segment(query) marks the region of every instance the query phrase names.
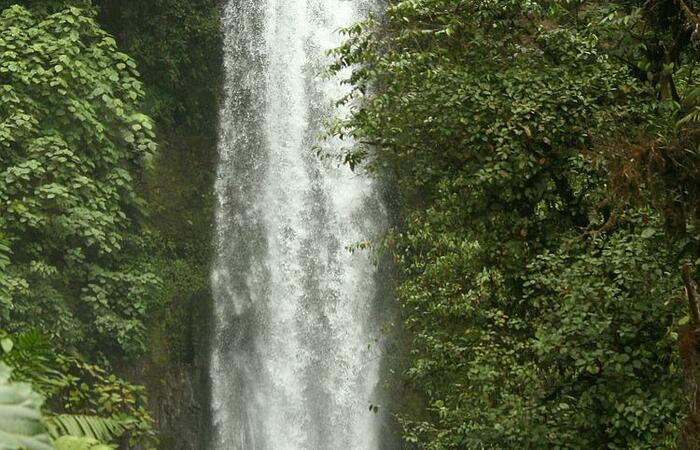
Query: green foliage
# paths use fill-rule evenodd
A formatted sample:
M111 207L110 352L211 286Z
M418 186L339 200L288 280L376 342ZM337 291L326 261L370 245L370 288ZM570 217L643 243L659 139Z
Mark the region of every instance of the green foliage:
M48 399L43 422L51 437L55 439L64 435L93 438L103 442L122 440L133 446L141 445L143 449L157 445L152 419L146 408L147 400L143 386L133 384L110 373L98 366L86 363L77 358L55 355L46 337L36 332L29 332L18 335L0 334L0 346L4 347L0 360L11 368L13 380L30 383L38 393Z
M113 447L102 444L93 437L85 437L86 435L99 436L105 439L111 439L118 436L124 429L114 421L92 417L63 416L46 419L41 415L42 396L33 391L29 384L10 382L10 369L4 363L0 363L0 450L81 450L112 450ZM48 426L48 434L44 425Z
M111 418L107 418L96 416L74 415L63 414L46 418L44 422L49 434L52 438L57 440L62 436L80 437L93 439L98 441L107 442L112 441L120 437L127 431L128 425L121 421Z
M4 364L0 362L0 450L52 450L53 447L41 421L41 413L40 409L44 399L38 394L34 392L29 384L10 382L10 369Z
M541 411L556 411L560 414L538 418L547 432L564 437L563 447L596 447L605 441L610 449L645 448L674 448L681 416L679 409L680 378L676 371L678 367L676 321L684 312L684 304L676 299L679 288L662 236L645 238L643 218L638 215L625 219L625 225L608 235L595 237L586 242L558 248L556 256L546 251L530 266L528 279L525 283L525 301L531 301L538 314L530 347L534 349L537 366L536 376L547 389L539 395L549 400Z
M203 318L208 287L209 240L216 133L216 99L219 88L221 40L218 18L219 6L215 0L145 2L98 0L0 0L0 265L0 329L14 348L0 350L0 358L15 368L14 379L28 381L47 398L48 420L56 432L95 432L99 424L124 427L121 447L150 448L156 444L152 417L147 413L144 388L111 375L112 367L133 366L150 388L169 389L162 377L181 370L174 365L193 363L195 342L201 338L196 328ZM154 125L142 112L149 112L157 122L162 150L155 155ZM146 349L152 354L137 361L127 358ZM60 439L58 446L78 446L72 439ZM85 363L83 359L99 362L106 369ZM50 337L33 332L50 329Z
M121 48L137 61L146 92L145 106L156 122L161 143L154 170L146 171L142 191L149 204L149 219L157 231L147 237L155 268L163 280L160 307L149 324L149 340L152 360L149 364L153 388L161 385L161 372L178 364L192 364L195 350L203 338L197 329L206 317L206 304L209 297L208 274L214 198L212 194L213 176L215 171L217 128L217 108L222 70L222 38L219 23L220 6L216 0L160 0L151 2L99 0L94 2L99 10L98 19L117 39Z
M56 450L113 450L113 447L101 443L93 439L89 438L69 436L65 436L56 440L55 443Z
M401 220L384 241L401 271L397 295L411 347L404 375L424 405L398 405L404 439L422 449L543 448L675 448L683 415L680 364L675 347L684 310L677 267L680 258L698 253L697 218L698 134L683 127L694 122L693 81L672 83L672 75L689 79L696 57L682 12L663 2L646 2L653 14L634 2L591 2L415 0L391 3L382 19L372 17L345 30L346 44L333 52L337 61L330 71L350 74L346 81L354 90L340 102L350 107L350 114L329 124L328 133L350 141L339 157L356 170L366 169L397 184Z
M73 416L90 416L96 419L86 419L89 423L82 419L65 416L50 420L57 430L65 429L69 422L82 421L83 432L78 436L101 437L106 433L114 437L124 436L131 446L140 446L140 448L154 448L158 442L154 429L153 419L146 408L147 400L143 386L133 384L110 373L101 367L71 358L64 359L63 373L66 381L65 386L56 396L61 402L61 410Z
M150 120L138 110L143 93L133 60L116 49L116 42L97 25L90 10L72 7L47 16L13 5L3 10L0 20L0 89L0 207L4 211L0 226L0 263L6 266L0 274L0 324L9 331L33 328L51 329L65 345L77 345L86 350L98 349L109 354L138 351L144 348L144 319L154 303L158 279L151 271L139 236L138 220L145 206L134 190L135 179L156 147Z
M0 0L0 10L7 8L14 5L20 5L33 11L42 14L49 14L54 13L66 8L66 6L75 6L83 8L88 8L91 4L91 0L10 0Z
M154 0L146 2L135 0L95 0L95 4L100 8L100 21L120 39L121 48L138 62L143 81L148 88L146 97L148 110L164 133L184 128L188 135L216 135L216 119L222 45L219 18L219 3L215 0Z
M158 429L162 448L173 448L182 443L184 436L202 436L208 419L207 395L201 383L193 382L206 374L201 358L206 352L207 333L202 333L202 325L209 321L209 270L211 258L211 239L214 202L213 190L216 158L218 96L221 89L222 67L221 54L223 46L219 20L220 2L216 0L96 0L95 4L99 11L98 21L116 37L120 47L137 62L146 93L145 108L156 124L159 138L159 150L151 170L147 170L140 188L149 205L149 221L155 231L146 237L155 270L163 280L158 309L152 312L148 327L148 354L128 364L130 373L137 373L152 397L169 400L183 414L163 416ZM178 387L191 381L195 389L194 395ZM200 404L196 411L190 406L193 398Z
M15 335L11 335L1 331L2 354L0 360L12 368L12 376L14 380L30 383L36 391L45 396L49 396L55 393L66 385L66 380L59 360L53 350L47 336L33 330Z
M150 220L158 231L149 237L156 269L163 280L161 308L156 312L149 328L153 385L161 386L161 372L175 364L193 364L195 349L204 338L198 329L207 316L206 305L210 299L208 273L211 257L211 224L214 202L212 191L216 157L217 123L216 117L222 70L221 54L223 45L219 21L220 5L216 0L160 0L152 2L99 0L95 2L100 11L99 19L117 38L121 47L137 61L146 89L146 107L156 122L162 143L156 164L157 168L146 173L143 191L150 205Z

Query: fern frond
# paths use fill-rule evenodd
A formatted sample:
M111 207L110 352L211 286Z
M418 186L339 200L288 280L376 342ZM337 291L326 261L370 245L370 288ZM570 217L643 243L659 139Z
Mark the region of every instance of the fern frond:
M63 414L50 417L44 420L45 424L50 436L55 439L61 436L88 437L99 441L106 442L112 441L120 437L127 431L128 425L128 421L115 418L108 418L97 416Z
M31 330L22 333L10 336L14 344L11 351L0 355L0 359L13 368L13 379L17 381L28 382L41 394L49 397L65 384L65 377L60 370L60 365L53 350L49 337L35 330Z

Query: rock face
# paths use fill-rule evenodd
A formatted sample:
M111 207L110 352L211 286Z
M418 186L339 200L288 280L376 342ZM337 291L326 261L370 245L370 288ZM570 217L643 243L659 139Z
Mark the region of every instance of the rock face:
M207 432L206 371L200 366L180 366L173 368L163 379L160 389L151 389L151 402L154 418L161 436L161 448L176 450L199 450L205 448L204 442Z
M152 169L143 174L139 187L148 202L148 223L159 246L159 253L154 259L163 280L162 304L148 325L147 352L137 361L126 361L117 371L127 379L145 385L149 399L149 408L154 418L163 450L203 450L207 448L210 403L208 365L212 298L209 279L212 259L212 235L214 219L214 198L213 194L217 155L217 118L223 71L222 55L223 37L219 27L224 0L92 0L99 13L98 19L105 29L117 39L120 48L137 62L146 94L146 105L155 122L159 147Z
M148 189L153 198L149 200L162 208L152 219L157 230L172 246L163 261L164 303L149 325L148 355L140 362L141 369L134 379L146 385L151 409L163 450L206 450L210 416L208 406L210 402L208 367L212 296L209 279L212 257L213 193L216 153L216 136L169 135L165 138L157 164L158 170L149 180Z
M160 450L207 450L210 425L209 405L210 401L209 378L209 347L210 295L202 295L183 305L171 305L170 313L182 309L177 313L180 336L175 336L173 332L168 336L180 340L189 339L189 346L182 352L157 337L157 333L153 333L153 344L149 349L149 353L138 363L121 371L125 377L145 385L149 400L149 409L155 422L155 427L160 439ZM153 329L158 330L157 324Z
M150 398L152 410L161 438L161 448L173 450L205 450L208 432L208 403L207 370L203 360L191 365L180 365L170 368L169 372L164 375L159 387L150 389Z

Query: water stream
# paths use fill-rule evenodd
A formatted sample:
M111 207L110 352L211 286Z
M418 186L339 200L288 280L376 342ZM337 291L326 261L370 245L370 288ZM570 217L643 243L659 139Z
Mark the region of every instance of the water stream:
M212 276L216 316L211 359L213 450L374 450L379 448L377 417L368 408L377 395L379 359L371 347L379 325L372 311L377 291L374 267L364 253L349 253L347 246L380 233L385 219L376 189L370 180L328 160L320 160L312 149L318 140L322 118L335 113L332 103L345 92L338 82L317 76L329 63L325 51L340 44L338 29L360 19L372 5L366 0L229 0L224 12L225 54L225 95L220 114L219 166L217 179L216 256Z

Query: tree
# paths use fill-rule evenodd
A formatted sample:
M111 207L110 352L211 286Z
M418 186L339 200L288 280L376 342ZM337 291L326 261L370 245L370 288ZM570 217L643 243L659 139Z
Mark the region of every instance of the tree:
M139 218L143 216L144 205L135 190L140 172L156 148L150 119L138 111L143 92L133 60L116 50L116 42L97 25L92 9L69 8L47 15L15 5L1 11L0 23L0 210L0 327L13 331L37 327L54 332L63 343L115 355L143 348L144 319L154 302L158 279L150 270Z
M614 174L631 175L622 168L641 136L673 136L681 99L693 85L669 81L669 55L653 53L667 45L670 22L687 36L676 2L663 2L664 14L650 12L633 2L460 1L420 0L392 3L381 20L370 18L345 30L347 42L335 52L337 74L349 68L352 93L343 100L352 112L331 124L330 133L351 140L341 158L352 167L361 167L397 183L402 220L385 241L402 274L396 296L402 307L404 329L413 341L404 376L425 401L424 406L400 405L399 416L405 439L423 449L511 448L675 448L682 422L680 360L674 348L685 309L679 299L682 284L675 267L680 256L698 250L694 228L681 236L663 232L669 221L648 197L629 197ZM675 199L693 199L692 176L675 177L684 184L670 192ZM697 56L688 49L673 61L686 76ZM636 186L641 189L653 186L647 179ZM679 150L685 159L696 157Z

